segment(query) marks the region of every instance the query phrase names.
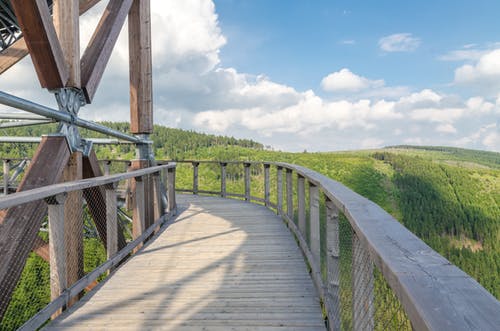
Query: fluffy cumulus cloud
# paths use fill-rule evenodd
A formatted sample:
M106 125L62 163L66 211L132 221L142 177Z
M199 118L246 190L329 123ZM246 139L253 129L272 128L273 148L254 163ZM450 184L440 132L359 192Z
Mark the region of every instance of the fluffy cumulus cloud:
M419 38L415 37L410 33L398 33L382 37L379 41L379 46L382 51L387 52L411 52L416 50L420 45L421 41Z
M481 92L488 96L498 95L500 91L500 48L491 50L481 55L476 62L469 64L465 64L456 69L455 72L454 82L458 85L467 86L477 92Z
M325 96L312 90L300 91L291 86L273 81L264 74L240 72L221 63L219 52L227 41L219 25L215 5L211 0L152 0L153 62L155 122L169 126L230 135L243 138L251 138L279 149L294 150L334 150L378 147L404 143L438 145L451 145L496 150L500 150L498 118L500 113L500 89L493 96L480 93L467 99L429 89L414 91L407 87L389 86L382 79L366 77L347 68L332 72L319 80ZM126 27L124 27L93 103L81 109L82 116L95 120L128 121L128 56ZM40 89L30 59L26 60L0 77L0 88L48 105L54 104L52 95ZM481 55L471 62L457 69L455 79L456 84L471 84L500 75L499 54L492 51ZM386 52L415 50L421 41L410 34L397 34L380 39L380 48ZM90 38L103 9L102 5L84 16L81 21L83 47ZM25 79L19 80L21 74Z
M364 90L370 88L377 88L382 86L385 84L383 80L370 80L364 77L356 75L346 68L342 68L340 71L332 73L325 77L323 79L321 83L322 88L326 91L357 91Z

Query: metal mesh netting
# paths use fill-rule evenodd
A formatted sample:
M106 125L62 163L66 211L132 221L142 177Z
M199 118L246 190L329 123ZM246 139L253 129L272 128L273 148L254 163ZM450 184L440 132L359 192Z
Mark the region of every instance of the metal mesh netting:
M30 203L9 209L19 208L27 223L36 224L29 231L35 231L34 240L17 241L17 246L12 259L12 266L22 271L19 280L14 273L0 282L0 304L6 307L0 323L0 330L13 330L19 327L50 302L53 298L57 297L60 291L53 287L51 296L49 241L49 222L47 214L48 209L59 208L64 211L64 227L59 230L64 239L67 283L66 288L107 260L106 245L106 217L105 194L104 187L95 187L81 191L69 192L63 200L49 199ZM117 189L118 205L117 211L118 221L117 235L119 248L131 239L131 213L126 207L125 198L127 185L126 181L122 181ZM93 287L107 275L103 273L96 282L89 284L82 295ZM0 217L8 217L12 210L1 210ZM6 294L10 289L14 289L11 296ZM57 230L57 226L53 226L52 233ZM40 210L43 209L40 218Z

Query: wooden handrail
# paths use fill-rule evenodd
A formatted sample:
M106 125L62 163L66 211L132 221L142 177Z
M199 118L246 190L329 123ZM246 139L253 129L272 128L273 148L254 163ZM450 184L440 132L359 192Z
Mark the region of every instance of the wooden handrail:
M500 324L500 302L475 280L435 251L374 202L356 193L340 183L310 169L293 164L277 162L221 161L183 160L175 162L183 163L202 164L221 164L262 165L266 174L266 167L273 166L277 168L277 191L278 199L276 203L265 203L269 207L276 209L295 234L311 268L311 275L329 315L335 310L328 306L338 303L338 292L333 297L322 279L318 259L317 246L313 245L314 253L306 242L305 219L301 220L301 211L304 207L299 196L299 227L294 224L290 211L282 205L294 201L288 196L293 190L283 190L283 173L296 172L299 182L299 192L305 184L301 181L307 181L310 187L315 187L323 193L327 202L327 218L338 220L338 211L342 212L348 220L353 230L353 249L359 255L358 259L367 258L379 269L385 280L398 298L412 325L414 330L496 330ZM241 194L225 191L225 187L221 187L221 192L202 191L197 188L197 193L220 194L226 197L247 197L247 193ZM354 284L369 286L373 279L355 278ZM338 327L338 317L329 316L331 331ZM250 201L266 202L267 196L260 198L251 196ZM373 288L360 290L352 294L367 292L373 297ZM268 195L269 179L264 180L264 194ZM373 308L366 306L363 313L373 316ZM373 320L368 322L368 328L373 327ZM312 193L317 200L316 190ZM194 190L182 189L183 192ZM354 316L361 313L354 311ZM339 248L333 247L334 252ZM283 193L287 195L283 200Z
M129 172L80 180L76 181L56 184L16 193L0 198L0 209L5 209L14 206L42 199L63 193L67 193L72 191L81 190L93 187L100 186L123 180L155 173L165 169L171 169L176 167L176 163L170 163L166 165L150 167Z

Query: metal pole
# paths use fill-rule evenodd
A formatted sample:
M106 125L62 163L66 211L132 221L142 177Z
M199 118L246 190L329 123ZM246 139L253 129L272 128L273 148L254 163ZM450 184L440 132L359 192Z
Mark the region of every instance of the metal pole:
M129 135L93 122L84 120L80 118L72 116L67 113L58 111L48 107L41 105L32 102L9 94L4 92L0 91L0 104L23 110L32 113L59 121L71 124L97 132L135 143L140 144L149 144L150 142L135 136Z

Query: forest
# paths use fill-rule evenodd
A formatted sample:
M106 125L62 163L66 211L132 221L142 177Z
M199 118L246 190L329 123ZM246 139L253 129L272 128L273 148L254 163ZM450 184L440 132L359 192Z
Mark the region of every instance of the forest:
M239 139L155 126L155 132L152 136L156 160L228 160L281 161L302 165L339 181L378 204L433 248L474 278L500 300L500 153L462 149L449 147L393 146L376 150L321 153L291 153L265 150L263 144L247 139ZM123 144L96 146L98 159L130 159L134 157L134 146ZM0 144L0 153L3 158L31 157L37 144ZM220 188L217 165L201 165L200 170L200 189L215 190ZM46 273L47 263L32 255L22 277L42 282L40 275ZM191 164L179 164L177 184L179 188L189 188L192 183ZM2 135L37 136L47 132L48 128L42 126L34 128L20 128L13 130L3 130ZM228 167L229 182L227 188L241 189L241 169ZM86 269L103 261L104 251L93 260L85 261ZM129 126L125 123L103 123L126 133ZM16 295L23 297L28 295L21 282ZM82 137L101 137L97 135L82 130ZM93 242L89 242L85 248L102 250ZM32 294L42 298L47 298L47 290ZM259 169L252 169L254 175L259 175ZM52 123L49 130L55 130L56 126ZM257 191L263 188L251 187Z

